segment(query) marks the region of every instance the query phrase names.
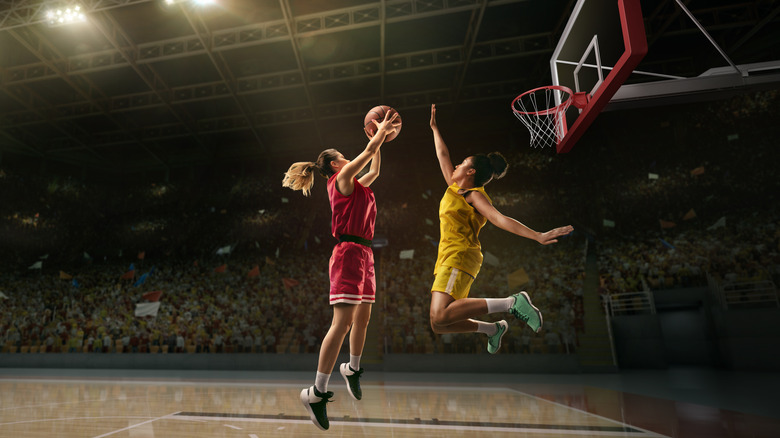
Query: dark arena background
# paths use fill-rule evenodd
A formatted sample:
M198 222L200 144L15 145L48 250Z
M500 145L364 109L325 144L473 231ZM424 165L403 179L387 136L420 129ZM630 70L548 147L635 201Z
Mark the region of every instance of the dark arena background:
M140 437L387 436L780 437L780 227L780 150L780 3L775 0L731 1L614 0L606 4L640 4L648 52L568 153L529 146L529 130L513 115L512 100L527 90L552 84L551 59L577 11L604 7L593 0L212 0L84 0L80 1L0 0L0 437ZM399 137L383 145L381 175L373 184L378 210L374 248L378 289L363 355L363 401L351 400L336 369L330 381L329 432L314 428L297 395L314 380L319 347L334 315L328 303L328 261L334 244L325 180L317 176L310 198L281 186L283 174L294 161L314 161L322 149L336 148L352 159L367 146L363 115L380 103L396 108L404 120ZM476 153L501 152L510 163L507 175L485 187L497 209L540 232L571 223L576 231L547 247L488 225L479 234L485 260L470 297L504 297L526 289L546 322L538 335L512 317L500 351L490 355L483 334L437 335L431 331L428 312L439 233L438 206L445 189L429 125L431 103L455 164Z

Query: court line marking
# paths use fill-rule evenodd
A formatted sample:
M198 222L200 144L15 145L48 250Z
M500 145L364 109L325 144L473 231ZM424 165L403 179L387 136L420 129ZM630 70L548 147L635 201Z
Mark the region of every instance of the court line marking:
M653 437L666 438L671 438L671 437L639 427L627 424L627 423L612 419L577 408L565 405L558 402L551 401L516 389L506 388L523 395L555 405L584 414L627 427L639 430ZM621 391L613 391L617 393Z
M620 431L578 430L551 428L515 427L485 426L452 425L416 424L384 422L366 422L334 419L330 419L331 425L336 425L360 427L371 427L417 429L470 431L481 432L497 432L528 433L563 435L583 435L590 436L594 435L624 437L642 437L647 436L645 432L625 430ZM221 421L227 419L237 422L245 422L283 424L312 424L310 419L243 418L232 416L217 417L217 416L175 415L165 419L172 419L186 421Z
M169 417L174 416L181 411L169 414L155 418L153 418L147 421L139 423L120 429L104 434L94 437L95 438L102 438L113 435L117 433L133 429L140 426L151 423L155 421Z
M43 403L32 405L20 405L0 408L0 411L22 409L26 409L55 406L60 405L69 405L87 403L105 403L117 401L124 401L136 399L145 399L148 397L143 395L139 395L137 396L114 397L103 399L97 398L93 398L81 400L57 402Z
M0 376L0 384L4 383L35 382L79 383L83 384L110 383L117 385L151 385L158 386L163 383L172 386L212 386L225 387L256 388L262 387L279 388L299 388L306 387L305 383L248 382L222 381L206 380L200 381L196 379L190 380L172 380L168 379L144 380L119 380L115 378L101 377L86 379L71 379L47 377L43 378L17 378ZM391 383L361 383L361 387L373 388L406 390L410 389L421 390L452 391L461 392L467 391L480 392L485 390L509 392L516 391L505 387L461 386L457 387L428 385L395 385Z
M61 405L68 405L84 403L88 403L97 402L104 403L108 401L114 401L112 400L90 399L85 399L85 400L58 402L43 403L31 405L21 405L5 407L0 408L0 411L12 410L21 409L27 409L45 407L51 407Z
M585 430L597 432L639 432L642 430L623 425L614 426L610 425L592 425L529 423L501 421L497 422L483 421L467 421L432 418L428 419L422 419L418 417L411 419L404 419L361 417L353 419L349 416L331 417L331 421L340 422L355 422L364 424L379 423L383 424L388 423L396 425L405 425L460 426L496 427L517 429L521 428L528 428L548 430ZM283 413L275 414L253 414L219 413L185 411L176 414L176 417L196 417L216 419L226 418L235 419L289 420L298 420L309 421L309 417L302 415L288 415ZM613 420L606 423L615 424Z
M30 420L26 420L16 421L12 422L0 423L0 426L6 426L11 425L31 423L50 422L61 421L84 420L114 419L148 419L148 416L102 416L98 417L74 417L52 418Z
M157 386L164 384L175 386L210 386L233 387L295 387L299 388L306 385L298 383L277 383L245 382L205 380L201 381L195 379L191 380L151 379L137 380L139 379L125 380L122 378L118 380L106 377L101 377L86 379L72 379L48 377L44 378L26 378L0 377L0 383L16 383L23 382L27 383L52 382L67 384L90 384L111 383L117 385L153 385ZM378 387L383 385L374 385Z

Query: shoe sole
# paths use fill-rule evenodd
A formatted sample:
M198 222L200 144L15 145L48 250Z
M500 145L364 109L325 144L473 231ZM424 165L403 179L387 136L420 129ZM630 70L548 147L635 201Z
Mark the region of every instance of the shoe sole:
M328 430L322 426L318 421L309 402L308 392L311 388L305 388L300 392L300 397L301 401L308 412L311 420L315 426L322 430Z
M539 309L533 305L529 295L524 291L521 291L519 294L524 296L526 299L528 303L534 310L539 318L540 322L539 321L539 326L535 331L535 333L539 333L541 331L543 324L543 318L541 313Z
M352 398L356 400L360 400L360 398L358 398L353 394L352 389L346 374L345 373L345 365L349 366L347 365L349 364L343 363L340 367L340 373L345 381L348 392Z

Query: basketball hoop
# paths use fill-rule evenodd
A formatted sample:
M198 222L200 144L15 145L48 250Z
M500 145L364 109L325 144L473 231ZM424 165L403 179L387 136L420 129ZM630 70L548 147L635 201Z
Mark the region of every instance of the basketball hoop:
M572 104L576 107L581 109L585 107L589 96L585 92L573 93L571 89L563 86L550 85L533 89L522 94L513 100L512 109L515 116L524 124L531 134L530 144L534 147L544 147L556 145L565 137L568 128L565 115L566 111ZM556 104L555 93L560 94L560 104Z

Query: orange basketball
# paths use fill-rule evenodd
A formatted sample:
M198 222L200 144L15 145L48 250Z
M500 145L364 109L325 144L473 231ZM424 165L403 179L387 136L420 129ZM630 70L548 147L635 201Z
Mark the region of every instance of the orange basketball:
M380 123L384 120L386 113L398 113L395 109L386 105L379 105L369 110L364 119L364 130L370 140L376 132L376 125L372 122L375 120ZM386 142L392 141L400 132L401 128L400 121L401 123L401 118L400 114L395 120L398 124L398 129L393 133L386 136L385 141Z

